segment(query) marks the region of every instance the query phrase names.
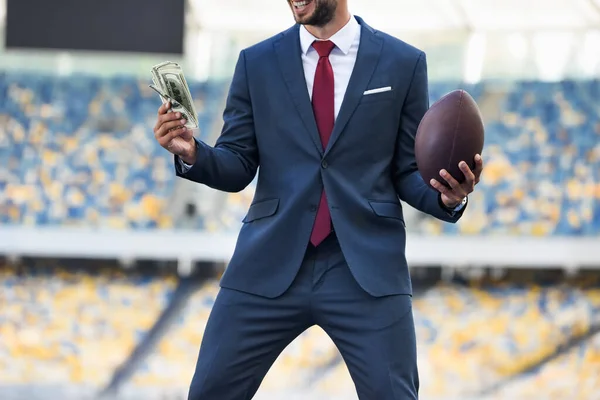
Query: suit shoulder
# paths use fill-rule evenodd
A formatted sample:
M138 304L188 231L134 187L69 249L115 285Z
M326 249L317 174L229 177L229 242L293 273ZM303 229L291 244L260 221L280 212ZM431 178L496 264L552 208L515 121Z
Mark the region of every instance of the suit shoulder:
M380 31L375 31L375 35L383 39L386 52L405 58L407 57L417 59L420 57L425 55L424 51L398 38L384 32Z
M244 52L247 59L263 58L265 56L269 54L273 51L274 44L281 39L284 35L288 34L292 31L293 27L289 29L276 34L272 36L262 40L250 46L243 49L242 52Z

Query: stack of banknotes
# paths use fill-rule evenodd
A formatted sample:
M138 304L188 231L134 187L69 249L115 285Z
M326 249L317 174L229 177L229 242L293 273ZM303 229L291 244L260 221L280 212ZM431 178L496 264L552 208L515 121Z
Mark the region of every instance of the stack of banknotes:
M159 94L163 103L170 102L172 111L181 113L182 117L187 120L185 127L193 129L198 127L198 117L191 94L182 69L180 65L174 62L166 61L152 67L152 75L153 85L149 86Z

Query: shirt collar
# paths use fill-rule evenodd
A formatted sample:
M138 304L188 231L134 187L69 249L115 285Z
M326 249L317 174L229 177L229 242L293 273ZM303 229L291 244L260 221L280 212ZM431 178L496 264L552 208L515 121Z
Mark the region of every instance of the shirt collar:
M357 20L352 15L347 24L332 36L328 39L333 42L337 48L338 48L346 55L349 51L360 29L360 26ZM315 37L302 25L300 28L300 42L302 53L306 54L314 41L319 40Z

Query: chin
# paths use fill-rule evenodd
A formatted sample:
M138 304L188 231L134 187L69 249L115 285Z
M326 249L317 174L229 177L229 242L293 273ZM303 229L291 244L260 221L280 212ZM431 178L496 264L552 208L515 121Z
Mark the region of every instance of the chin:
M290 1L290 6L293 12L296 23L304 24L311 20L315 12L316 0L304 0L300 1Z

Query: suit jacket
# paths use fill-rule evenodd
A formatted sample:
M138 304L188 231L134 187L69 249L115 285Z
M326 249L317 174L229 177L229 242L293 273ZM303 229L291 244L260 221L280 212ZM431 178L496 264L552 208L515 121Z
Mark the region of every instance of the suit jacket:
M303 73L298 25L262 42L241 51L232 80L223 116L224 126L214 148L197 140L197 162L184 174L176 156L175 165L178 176L227 192L241 191L253 180L260 166L254 199L243 221L233 256L221 280L221 286L267 297L276 297L285 292L295 278L306 251L322 189L326 191L333 225L348 266L360 286L371 295L413 294L405 253L406 232L400 199L419 210L447 222L457 222L464 210L452 212L444 207L437 192L425 184L417 170L414 152L415 135L419 123L429 106L426 58L423 52L387 34L372 29L361 18L356 17L361 27L361 37L356 63L328 147L322 148ZM367 95L362 94L367 90L390 86L393 90Z

